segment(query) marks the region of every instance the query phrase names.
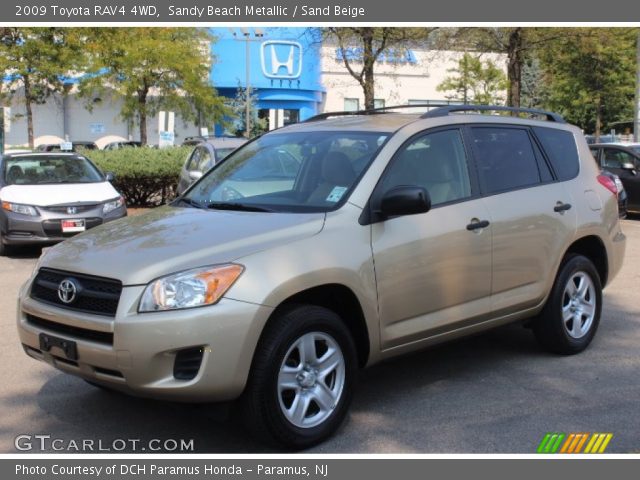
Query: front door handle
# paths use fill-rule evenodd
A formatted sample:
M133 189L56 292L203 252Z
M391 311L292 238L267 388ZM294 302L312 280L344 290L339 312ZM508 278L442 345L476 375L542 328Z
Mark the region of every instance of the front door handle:
M490 224L491 223L487 220L483 220L481 221L477 219L473 219L465 228L469 231L474 231L480 229L487 228Z
M568 203L566 203L558 202L554 208L554 211L560 213L561 213L568 210L572 208L572 205Z

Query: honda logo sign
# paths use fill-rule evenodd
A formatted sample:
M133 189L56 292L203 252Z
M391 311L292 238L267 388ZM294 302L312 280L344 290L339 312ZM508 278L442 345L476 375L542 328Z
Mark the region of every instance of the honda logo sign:
M266 41L262 43L260 52L262 72L267 78L276 79L292 80L300 77L302 70L302 47L300 43L291 41Z

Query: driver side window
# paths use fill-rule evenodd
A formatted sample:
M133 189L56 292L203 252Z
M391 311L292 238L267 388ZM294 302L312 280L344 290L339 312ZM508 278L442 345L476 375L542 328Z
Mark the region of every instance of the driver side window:
M430 195L432 205L437 205L467 198L471 196L471 189L467 161L460 131L455 129L425 134L413 140L398 153L386 174L382 186L382 191L385 192L396 186L407 185L417 185L425 188Z

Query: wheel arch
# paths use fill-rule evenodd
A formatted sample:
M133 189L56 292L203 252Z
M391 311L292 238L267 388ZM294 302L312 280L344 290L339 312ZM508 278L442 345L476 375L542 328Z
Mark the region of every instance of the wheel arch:
M307 288L291 295L281 301L271 314L263 328L261 337L282 310L297 304L302 304L320 306L332 311L338 315L349 329L356 347L359 367L363 367L367 364L370 354L370 338L364 311L360 302L353 290L343 284L335 283L330 283Z
M569 254L576 254L581 255L589 259L594 265L599 274L601 283L603 288L607 284L609 273L608 253L604 243L598 235L587 235L576 240L568 247L563 257L564 260Z

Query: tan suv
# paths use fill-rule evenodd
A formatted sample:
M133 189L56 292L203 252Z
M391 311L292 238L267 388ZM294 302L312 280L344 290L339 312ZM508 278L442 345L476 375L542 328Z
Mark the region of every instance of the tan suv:
M141 396L195 402L239 399L250 428L288 448L305 448L329 436L342 423L353 395L357 369L414 350L515 321L531 326L542 346L561 355L579 353L590 344L600 321L603 288L620 270L626 241L619 225L615 184L599 174L581 131L550 112L511 110L511 116L488 114L510 109L503 107L448 106L420 114L392 113L388 110L325 115L269 133L245 145L213 168L172 204L143 215L103 225L47 250L21 291L18 309L18 330L26 354L95 384ZM298 160L295 171L283 173L276 161L281 150Z

